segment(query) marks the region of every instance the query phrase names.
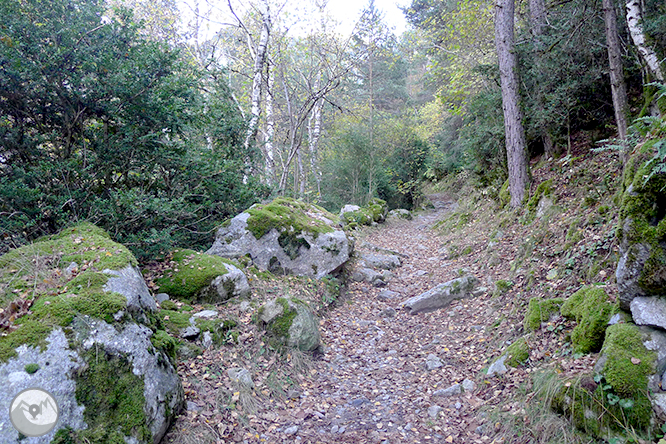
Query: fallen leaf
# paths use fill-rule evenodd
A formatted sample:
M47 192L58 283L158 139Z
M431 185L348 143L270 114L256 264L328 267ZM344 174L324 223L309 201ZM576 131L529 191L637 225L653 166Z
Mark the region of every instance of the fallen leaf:
M633 357L631 359L632 364L637 365L641 363L641 360L637 358Z

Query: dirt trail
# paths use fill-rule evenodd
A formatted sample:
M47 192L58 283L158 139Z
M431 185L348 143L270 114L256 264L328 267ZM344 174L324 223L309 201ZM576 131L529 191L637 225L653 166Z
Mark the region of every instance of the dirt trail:
M485 305L471 300L454 302L449 308L428 314L411 315L399 308L401 302L457 275L456 262L445 261L440 255L441 244L430 227L454 204L439 194L430 197L436 209L421 214L411 221L394 221L370 231L361 244L359 252L369 252L367 243L396 251L407 256L402 266L394 270L386 288L376 288L364 283L355 283L350 286L351 299L332 311L322 324L322 340L328 346L324 357L316 366L300 397L299 409L308 412L304 419L295 418L264 438L269 441L336 442L384 442L388 443L451 442L464 443L485 442L476 409L484 401L473 392L451 397L434 396L436 390L445 389L468 378L473 381L485 363L485 325L478 324L479 310L486 310ZM431 370L425 368L429 354L440 358L441 367ZM401 294L384 301L377 297L385 289ZM298 426L298 434L289 438L277 431L292 431Z
M412 315L399 307L403 301L457 276L462 266L483 281L479 266L473 263L473 254L463 261L447 259L442 250L442 240L431 227L456 205L443 195L431 195L434 209L420 213L411 221L393 220L365 231L357 243L358 253L372 252L372 245L395 251L404 256L402 266L392 271L383 288L377 288L367 283L350 283L347 298L327 313L321 324L322 339L327 351L306 366L306 374L296 373L289 377L293 383L284 400L276 399L265 390L277 359L260 354L263 335L250 320L251 312L228 306L248 329L240 338L246 349L223 348L206 350L204 355L182 362L179 366L189 404L187 412L180 417L166 441L180 444L241 442L300 443L489 443L492 425L483 410L483 405L502 403L500 393L516 388L506 380L484 381L481 371L496 354L497 345L512 326L496 328L503 309L487 293L477 298L453 302L449 307L432 313ZM258 386L248 399L256 404L257 410L251 415L225 407L240 401L226 377L226 368L246 366L255 375ZM476 389L449 396L442 395L441 391L466 380L474 381ZM398 293L389 298L379 294L386 290ZM295 357L287 357L287 366L294 366Z

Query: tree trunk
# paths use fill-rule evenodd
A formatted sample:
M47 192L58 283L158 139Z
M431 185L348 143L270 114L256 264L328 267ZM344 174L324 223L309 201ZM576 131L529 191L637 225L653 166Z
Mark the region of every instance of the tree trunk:
M312 113L308 121L308 139L310 155L311 172L315 177L317 189L317 197L321 197L321 172L318 165L318 145L321 133L321 126L323 101L319 100L315 105Z
M653 49L646 42L646 38L643 30L641 6L639 0L629 0L626 5L627 13L626 17L629 30L633 41L639 52L646 63L650 72L657 81L664 82L664 77L659 62L658 57Z
M268 78L268 85L266 97L266 127L264 148L265 160L265 169L266 183L270 185L273 183L275 174L274 171L274 144L275 130L273 94L274 78L270 70L270 63L267 76Z
M522 122L522 113L519 106L518 80L514 38L514 0L496 0L495 21L495 42L497 49L500 73L504 119L508 170L509 178L509 188L511 196L511 207L517 208L522 206L529 181L527 166L525 134Z
M251 94L251 106L250 119L248 127L244 146L247 150L255 140L258 130L263 81L263 72L266 61L271 27L270 9L266 1L265 10L261 12L262 16L262 24L259 43L256 49L253 71L253 80Z
M541 39L545 31L547 17L545 4L545 0L529 0L530 18L530 26L533 38L534 50L534 59L535 65L538 69L538 75L536 81L536 98L537 106L540 110L544 108L544 94L539 83L539 78L545 74L540 62L542 47ZM544 147L544 156L550 157L556 154L554 144L547 125L542 124L540 128L542 142Z
M603 0L603 5L608 56L609 58L610 78L614 111L618 133L618 137L621 139L623 144L626 140L627 130L627 120L626 115L628 108L628 103L626 87L624 80L623 69L621 55L621 46L617 26L617 20L615 6L612 0ZM625 154L623 149L621 156L623 163Z

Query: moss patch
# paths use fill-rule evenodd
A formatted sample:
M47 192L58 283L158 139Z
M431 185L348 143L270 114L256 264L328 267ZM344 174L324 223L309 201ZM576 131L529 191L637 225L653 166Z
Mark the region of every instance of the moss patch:
M561 305L566 301L562 298L544 299L531 298L529 302L527 311L524 320L524 324L525 328L532 331L537 330L541 327L541 323L548 321L552 314L559 312Z
M611 325L607 331L602 353L606 359L602 372L606 382L611 386L612 390L619 398L633 400L633 406L623 412L628 424L635 428L644 430L649 427L652 416L652 406L647 392L648 378L655 371L656 352L648 351L643 343L643 337L638 327L630 323Z
M78 403L85 406L84 417L89 428L71 433L75 436L77 442L125 444L124 436L133 436L142 441L152 442L152 435L146 423L144 390L144 382L141 377L134 375L131 364L126 357L111 355L97 356L95 349L91 349L85 357L88 366L76 379L76 398Z
M521 337L512 344L507 348L505 353L507 357L505 364L512 367L517 367L523 364L528 360L529 356L529 347L527 341L524 337Z
M569 318L575 319L578 324L572 332L571 337L574 351L581 353L586 353L595 352L600 350L604 340L604 336L608 322L616 310L614 306L608 302L608 297L604 290L598 287L591 286L582 288L568 298L563 304L561 308L562 315Z
M33 374L37 372L40 368L39 364L34 363L30 363L30 364L25 365L24 370L29 374Z
M388 212L388 207L386 201L377 198L373 198L364 206L357 211L347 212L342 215L341 219L344 225L349 228L355 228L360 225L370 225L374 222L380 223L384 221Z
M68 327L76 315L86 315L114 323L113 316L126 308L126 298L120 294L107 292L102 289L110 277L101 270L110 269L119 269L136 264L136 260L126 248L110 240L107 234L93 225L85 223L67 229L56 235L42 238L39 242L8 252L0 258L0 299L4 305L16 297L33 301L29 315L18 317L14 322L13 328L6 336L0 337L0 363L16 355L14 349L23 344L45 347L47 337L54 327ZM69 274L63 270L73 262L77 265Z
M316 238L320 233L333 232L333 228L320 218L325 218L334 223L338 223L338 218L322 208L289 198L278 198L267 205L256 205L245 211L251 215L247 221L248 229L257 240L275 228L279 231L292 233L296 236L304 232Z
M201 253L186 249L181 249L173 251L170 263L171 269L161 278L156 280L160 292L166 293L173 297L189 301L193 299L217 277L228 273L225 264L233 265L233 262L218 256Z
M155 348L164 352L171 360L174 364L176 360L177 351L178 347L178 340L171 336L170 334L163 330L157 330L151 337L151 342Z

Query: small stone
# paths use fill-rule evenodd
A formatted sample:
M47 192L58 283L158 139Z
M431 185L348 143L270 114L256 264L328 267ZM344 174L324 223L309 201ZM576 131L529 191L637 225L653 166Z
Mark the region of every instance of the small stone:
M170 300L170 296L168 294L164 293L160 293L156 295L155 298L158 303L161 303L165 301Z
M193 411L198 412L202 410L202 409L199 405L194 402L191 401L187 401L186 405L187 407L187 411Z
M249 371L243 368L232 368L227 370L227 374L233 381L238 382L245 388L250 389L254 387L254 383L252 379L251 375Z
M338 432L339 428L339 426L337 425L333 425L331 429L331 433L334 434Z
M203 337L202 344L205 349L207 349L211 347L213 343L212 336L210 332L206 330L203 334Z
M441 389L434 392L432 396L441 397L448 397L460 395L462 391L461 389L461 385L456 383L449 387L445 389Z
M497 374L503 374L507 372L507 369L504 363L506 360L507 356L503 355L488 368L487 375L489 377L491 377Z
M473 392L476 388L476 384L472 381L468 379L465 379L462 384L462 386L465 392Z
M294 425L294 426L289 427L284 430L284 433L288 435L295 435L298 431L298 426Z
M429 415L431 419L436 419L441 411L442 409L443 408L437 405L434 405L428 408L428 415Z
M429 354L427 358L426 359L426 368L431 371L438 368L442 367L443 365L441 361L437 356L433 354Z
M462 405L458 400L454 405L454 407L458 410L460 410L462 406Z
M196 318L210 319L218 316L218 312L213 310L204 310L197 313L196 313L191 317Z
M380 315L383 317L393 317L397 314L396 310L391 307L390 307L386 309L385 309L380 312Z
M187 339L193 339L197 337L200 333L200 329L194 326L189 326L182 331L181 336L182 338Z
M338 432L339 434L343 434L346 430L346 426L342 426L342 428L341 426Z
M382 300L390 300L395 298L400 297L400 293L394 291L388 290L383 290L378 294L377 299Z

